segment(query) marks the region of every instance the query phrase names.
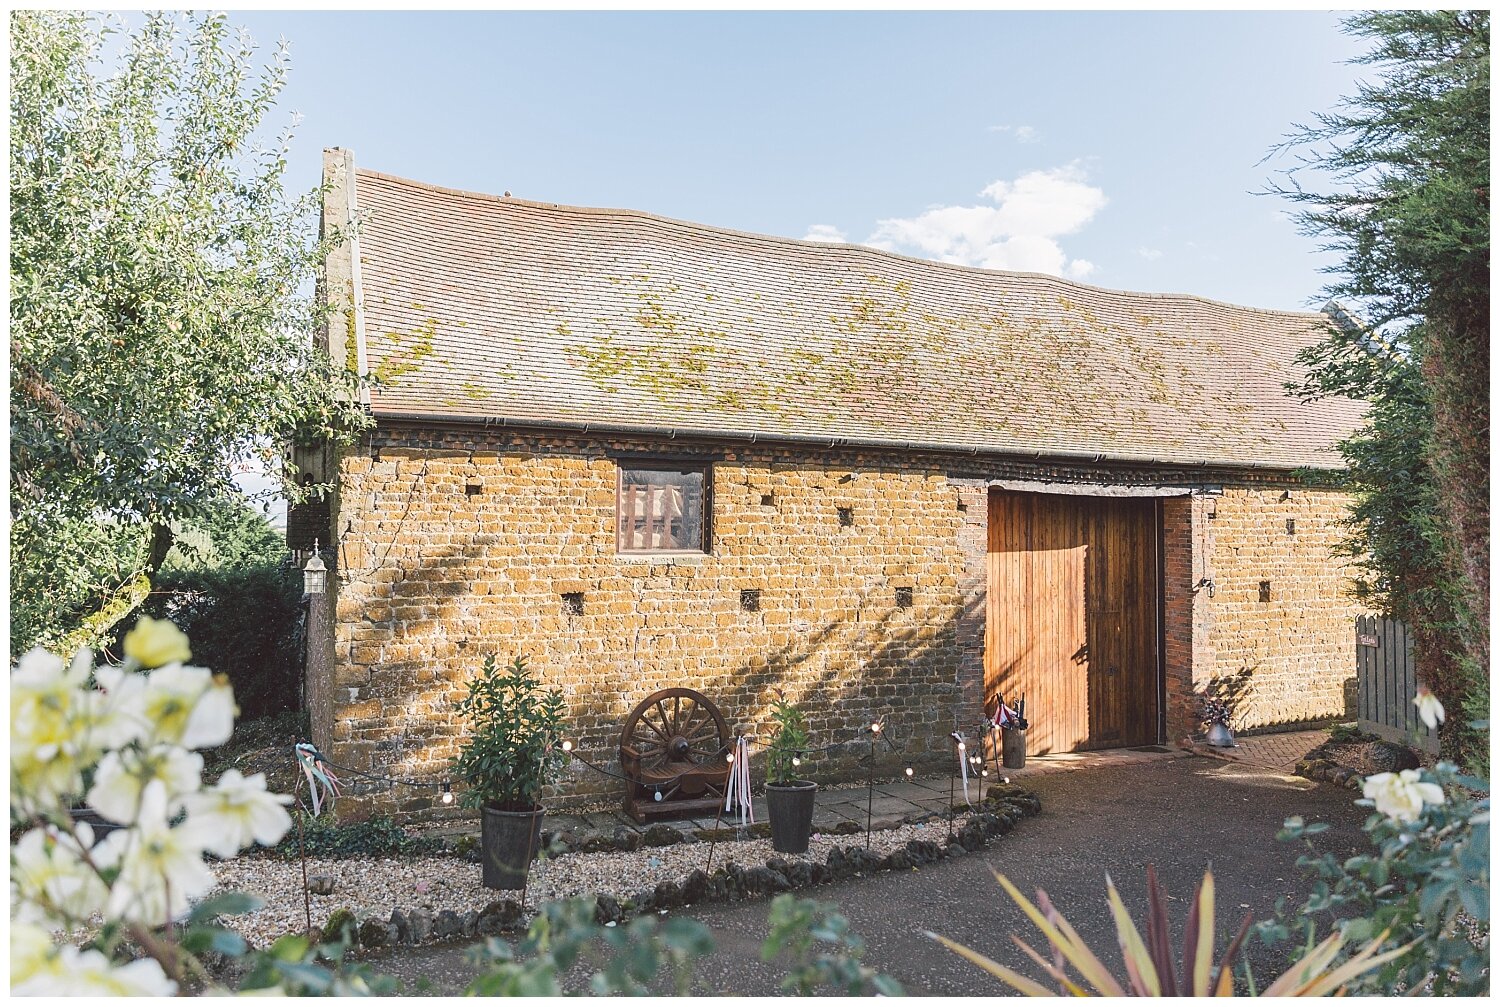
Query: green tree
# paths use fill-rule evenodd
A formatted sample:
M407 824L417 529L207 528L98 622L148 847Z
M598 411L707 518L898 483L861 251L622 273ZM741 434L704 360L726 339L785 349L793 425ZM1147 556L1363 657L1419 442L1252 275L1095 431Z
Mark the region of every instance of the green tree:
M318 193L289 196L283 181L289 129L266 142L260 134L286 78L285 50L257 71L255 46L219 17L148 16L135 31L77 12L27 11L11 17L11 351L12 647L16 651L42 641L60 649L97 642L144 598L173 544L174 528L209 513L235 495L231 465L253 454L279 464L281 443L293 432L336 439L362 423L354 377L315 348L312 336L322 319L311 295L316 267L327 247L316 235Z
M1449 719L1442 738L1447 754L1483 770L1487 743L1470 722L1488 717L1489 13L1482 11L1391 11L1359 14L1346 20L1346 30L1373 43L1370 52L1356 61L1381 71L1333 111L1298 129L1283 148L1301 152L1289 184L1272 190L1307 207L1297 215L1303 228L1341 256L1326 292L1354 308L1338 330L1303 355L1310 377L1295 389L1306 397L1353 394L1372 403L1366 423L1343 447L1356 499L1348 550L1363 574L1362 586L1369 599L1412 625L1420 673L1447 707L1462 714ZM1310 173L1318 185L1301 185Z

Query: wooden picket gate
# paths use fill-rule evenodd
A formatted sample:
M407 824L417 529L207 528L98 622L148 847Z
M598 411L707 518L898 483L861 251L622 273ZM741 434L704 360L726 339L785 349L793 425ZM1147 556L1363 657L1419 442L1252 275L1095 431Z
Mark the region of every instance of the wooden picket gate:
M1438 751L1438 736L1420 722L1414 703L1419 682L1409 628L1398 620L1376 615L1356 617L1356 661L1358 681L1358 720L1361 729L1393 741L1409 744L1433 753Z

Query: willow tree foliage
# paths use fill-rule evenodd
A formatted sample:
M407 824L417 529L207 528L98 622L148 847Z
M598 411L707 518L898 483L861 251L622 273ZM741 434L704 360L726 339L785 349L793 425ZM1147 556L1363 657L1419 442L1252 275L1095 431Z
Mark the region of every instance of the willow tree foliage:
M30 11L11 15L11 353L12 647L93 643L140 602L172 545L174 525L206 515L234 493L232 464L256 453L277 464L290 431L333 437L360 423L352 376L329 364L310 338L320 320L311 295L316 266L324 250L316 231L317 193L288 194L283 178L290 126L268 139L262 133L286 78L287 54L279 48L263 67L251 41L218 17L148 16L135 30L76 12Z
M1488 717L1489 397L1489 13L1484 11L1394 11L1359 14L1345 21L1346 30L1373 45L1358 61L1377 71L1336 109L1297 131L1285 146L1300 151L1301 162L1275 191L1303 205L1299 222L1341 256L1326 292L1352 306L1357 317L1303 355L1311 373L1300 393L1354 395L1372 403L1367 422L1343 447L1357 499L1348 544L1369 599L1413 625L1420 672L1448 708L1466 714L1450 718L1443 740L1448 753L1474 765L1484 758L1485 743L1468 722ZM1317 189L1299 183L1315 175Z

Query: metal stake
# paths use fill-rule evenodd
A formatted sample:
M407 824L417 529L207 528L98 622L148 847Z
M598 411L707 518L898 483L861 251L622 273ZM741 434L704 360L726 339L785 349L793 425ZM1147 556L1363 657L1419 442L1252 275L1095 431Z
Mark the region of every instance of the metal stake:
M951 843L953 838L953 825L955 810L955 791L957 770L953 768L950 772L950 795L948 825L948 842ZM955 738L955 746L958 745ZM955 747L955 755L958 749Z
M870 848L873 801L873 789L877 736L875 731L871 729L870 740L869 766L867 788L867 815L866 850Z
M717 802L716 807L716 818L707 861L704 874L711 874L711 866L720 831L725 802ZM731 751L737 751L738 746L736 742ZM726 789L725 800L727 803L727 791L728 787L726 782ZM731 774L733 771L733 764L731 764Z

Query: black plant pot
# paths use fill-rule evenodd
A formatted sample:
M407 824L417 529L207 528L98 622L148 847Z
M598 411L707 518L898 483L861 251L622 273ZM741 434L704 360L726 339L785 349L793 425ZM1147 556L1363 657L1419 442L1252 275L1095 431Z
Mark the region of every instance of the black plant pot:
M767 802L773 847L778 853L802 853L807 852L811 831L817 784L809 781L794 781L786 785L766 784Z
M1026 729L1004 728L1002 732L1002 763L1005 768L1012 769L1024 769L1026 762Z
M517 890L525 888L531 862L540 846L540 833L544 810L539 806L531 811L511 812L484 806L481 819L482 884L489 889Z

